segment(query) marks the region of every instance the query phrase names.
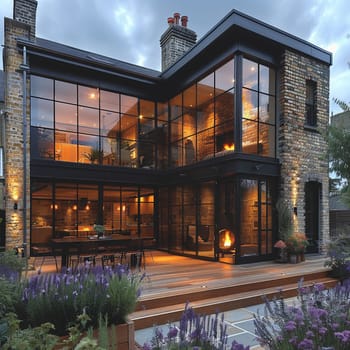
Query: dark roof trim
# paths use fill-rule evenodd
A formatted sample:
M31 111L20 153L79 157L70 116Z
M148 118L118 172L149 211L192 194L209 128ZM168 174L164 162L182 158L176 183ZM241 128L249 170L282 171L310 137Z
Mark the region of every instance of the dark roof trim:
M19 46L26 46L28 53L34 55L47 58L52 60L71 64L97 71L102 72L130 79L131 78L144 83L153 84L159 82L159 76L160 72L111 58L94 53L74 48L58 43L37 37L34 42L24 38L17 38L17 42Z
M295 50L318 60L328 65L332 65L332 54L329 52L319 47L293 35L286 32L247 15L236 10L233 10L228 14L206 34L199 40L195 46L170 67L162 73L162 77L165 78L169 77L210 46L214 41L219 39L225 32L240 28L246 31L250 32L259 37L263 37L276 43L281 46Z
M233 9L203 37L199 40L195 46L164 72L157 71L118 60L58 43L37 37L34 42L23 38L17 38L19 46L26 45L30 54L37 55L58 61L58 60L97 71L101 71L120 76L153 84L170 77L208 49L212 45L226 34L233 34L242 30L259 38L263 38L282 48L289 48L318 60L328 65L332 65L332 54L325 50L304 40L254 18Z

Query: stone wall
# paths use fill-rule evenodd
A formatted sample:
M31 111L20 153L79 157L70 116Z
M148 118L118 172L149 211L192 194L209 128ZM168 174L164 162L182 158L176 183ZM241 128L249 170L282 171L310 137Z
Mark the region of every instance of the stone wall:
M329 237L329 212L328 189L328 162L326 158L327 144L324 134L327 128L329 119L329 67L316 60L286 50L282 57L280 75L280 113L278 141L278 149L281 162L281 196L289 203L291 210L297 206L297 217L294 214L295 230L305 232L305 182L314 181L321 183L320 214L320 246L321 252L325 242ZM313 129L305 125L305 110L306 80L311 80L317 82L317 127Z

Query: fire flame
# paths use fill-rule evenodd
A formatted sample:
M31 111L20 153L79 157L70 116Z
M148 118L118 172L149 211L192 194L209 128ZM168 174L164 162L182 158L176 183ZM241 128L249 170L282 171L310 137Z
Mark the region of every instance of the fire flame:
M229 144L224 144L224 150L233 151L234 151L235 147L233 143Z
M226 231L225 234L224 243L224 247L227 248L231 247L232 242L230 237L230 233Z

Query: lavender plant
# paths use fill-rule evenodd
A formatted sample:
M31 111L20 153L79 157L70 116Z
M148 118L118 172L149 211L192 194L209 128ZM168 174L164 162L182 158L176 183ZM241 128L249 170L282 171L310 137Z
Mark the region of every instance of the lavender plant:
M163 335L163 330L159 327L155 327L154 331L154 335L150 342L143 344L143 350L178 349L205 349L211 350L220 349L226 349L228 340L227 331L227 327L224 322L224 318L223 313L220 317L218 313L214 315L198 315L187 303L178 325L178 326L169 323L167 335ZM249 350L249 347L245 347L234 341L231 346L231 350Z
M277 298L271 301L266 299L264 315L256 314L254 320L257 337L260 345L272 350L289 350L296 349L307 350L320 349L328 347L335 350L345 350L350 348L350 281L346 280L343 284L339 284L335 287L328 290L321 284L316 284L311 287L303 287L302 280L299 284L297 302L290 306L285 301L282 297Z
M61 273L51 274L40 274L30 278L24 289L22 301L25 305L28 325L34 327L46 322L51 322L55 327L55 333L59 335L66 334L69 326L74 323L78 315L82 314L85 310L91 319L91 326L97 326L100 315L106 316L110 324L117 324L124 323L128 315L133 312L141 292L141 285L145 275L133 273L126 266L118 265L114 268L106 268L86 266L77 270L67 270Z

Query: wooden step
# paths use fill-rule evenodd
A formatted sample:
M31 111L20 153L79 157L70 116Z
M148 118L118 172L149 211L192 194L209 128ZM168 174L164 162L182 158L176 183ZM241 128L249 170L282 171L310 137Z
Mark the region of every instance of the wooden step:
M322 283L327 288L333 287L337 282L337 280L327 277L327 271L317 271L319 272L310 273L303 275L296 275L269 280L232 286L221 286L209 290L205 289L200 291L196 290L188 291L182 295L169 295L172 293L165 293L156 295L147 295L140 300L137 310L129 317L134 321L135 329L141 329L176 321L180 319L187 302L199 313L204 314L210 314L232 310L253 305L261 304L263 300L262 296L266 296L270 299L277 295L281 295L286 298L297 296L298 288L298 283L302 277L304 280L303 285L307 286L318 283Z
M270 287L281 288L287 284L297 284L302 277L306 282L328 277L328 271L323 269L323 270L307 273L302 275L298 274L291 274L287 276L282 275L278 278L268 278L262 281L263 280L244 282L244 278L240 283L232 284L232 281L226 279L222 280L217 280L209 284L193 287L188 287L183 291L181 293L172 291L157 291L157 290L147 293L141 297L137 306L136 311L145 310L177 304L185 303L189 301L193 302L199 300L224 296L256 290L265 289Z

